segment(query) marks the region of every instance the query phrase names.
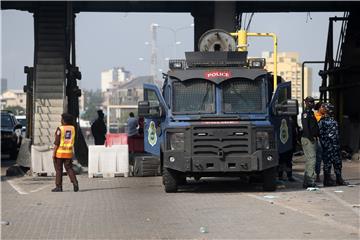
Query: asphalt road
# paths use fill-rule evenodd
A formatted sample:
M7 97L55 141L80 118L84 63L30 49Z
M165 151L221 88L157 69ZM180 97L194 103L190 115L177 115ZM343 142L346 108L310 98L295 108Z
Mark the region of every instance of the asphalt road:
M360 199L360 162L344 162L344 176L353 185L324 188L314 191L307 191L301 188L301 183L303 164L299 161L294 167L298 181L294 183L284 182L276 192L263 192L258 184L247 184L236 179L207 178L197 182L190 180L188 185L182 187L178 193L168 194L164 192L160 177L134 178L97 178L89 179L86 174L78 176L81 191L74 193L67 177L64 175L64 192L60 193L49 192L54 186L54 179L50 177L32 177L10 178L2 177L1 186L1 221L1 239L359 239Z

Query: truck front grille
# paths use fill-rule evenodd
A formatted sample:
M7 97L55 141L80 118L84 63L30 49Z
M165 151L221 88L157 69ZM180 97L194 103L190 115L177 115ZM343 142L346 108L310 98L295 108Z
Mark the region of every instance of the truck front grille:
M250 127L245 125L239 126L193 126L192 131L192 155L198 157L203 157L205 156L214 157L216 156L221 158L232 157L251 153L251 146Z

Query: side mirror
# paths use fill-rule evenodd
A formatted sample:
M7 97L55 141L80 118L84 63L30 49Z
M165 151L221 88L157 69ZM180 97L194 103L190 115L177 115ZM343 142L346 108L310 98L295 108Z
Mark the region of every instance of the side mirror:
M294 99L288 99L282 102L283 103L277 104L275 105L274 114L278 116L297 116L299 112L298 103L298 101Z
M158 118L162 117L164 112L162 106L156 101L139 101L138 104L138 113L139 117L147 117Z
M21 124L17 124L16 126L15 124L14 131L17 137L20 137L21 136L21 132L22 126Z

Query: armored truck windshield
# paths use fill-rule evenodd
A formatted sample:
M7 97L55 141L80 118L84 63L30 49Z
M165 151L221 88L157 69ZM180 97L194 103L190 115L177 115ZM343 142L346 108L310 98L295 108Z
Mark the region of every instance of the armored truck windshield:
M261 113L265 111L264 100L264 86L263 80L257 79L258 80L253 80L242 78L236 78L225 81L221 85L222 93L223 113Z
M173 84L173 114L188 114L211 113L215 113L215 84L211 82L207 81L203 79L190 79L192 80L182 81L184 82L176 81Z
M184 81L174 81L172 85L172 114L214 114L217 112L226 114L243 113L263 113L267 110L265 108L266 102L264 101L265 97L265 87L263 78L252 79L242 78L231 78L217 84L211 81L203 79L191 79ZM217 101L221 103L218 107L220 109L216 109L216 103ZM222 96L218 98L215 96Z

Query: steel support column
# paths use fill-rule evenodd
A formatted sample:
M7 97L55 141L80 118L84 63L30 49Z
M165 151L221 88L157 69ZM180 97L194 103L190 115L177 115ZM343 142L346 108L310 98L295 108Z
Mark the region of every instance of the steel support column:
M233 32L235 29L236 2L209 2L205 3L202 3L194 7L191 13L194 18L194 22L195 26L194 31L194 48L196 52L198 49L198 41L203 33L211 29L223 29L229 32Z

